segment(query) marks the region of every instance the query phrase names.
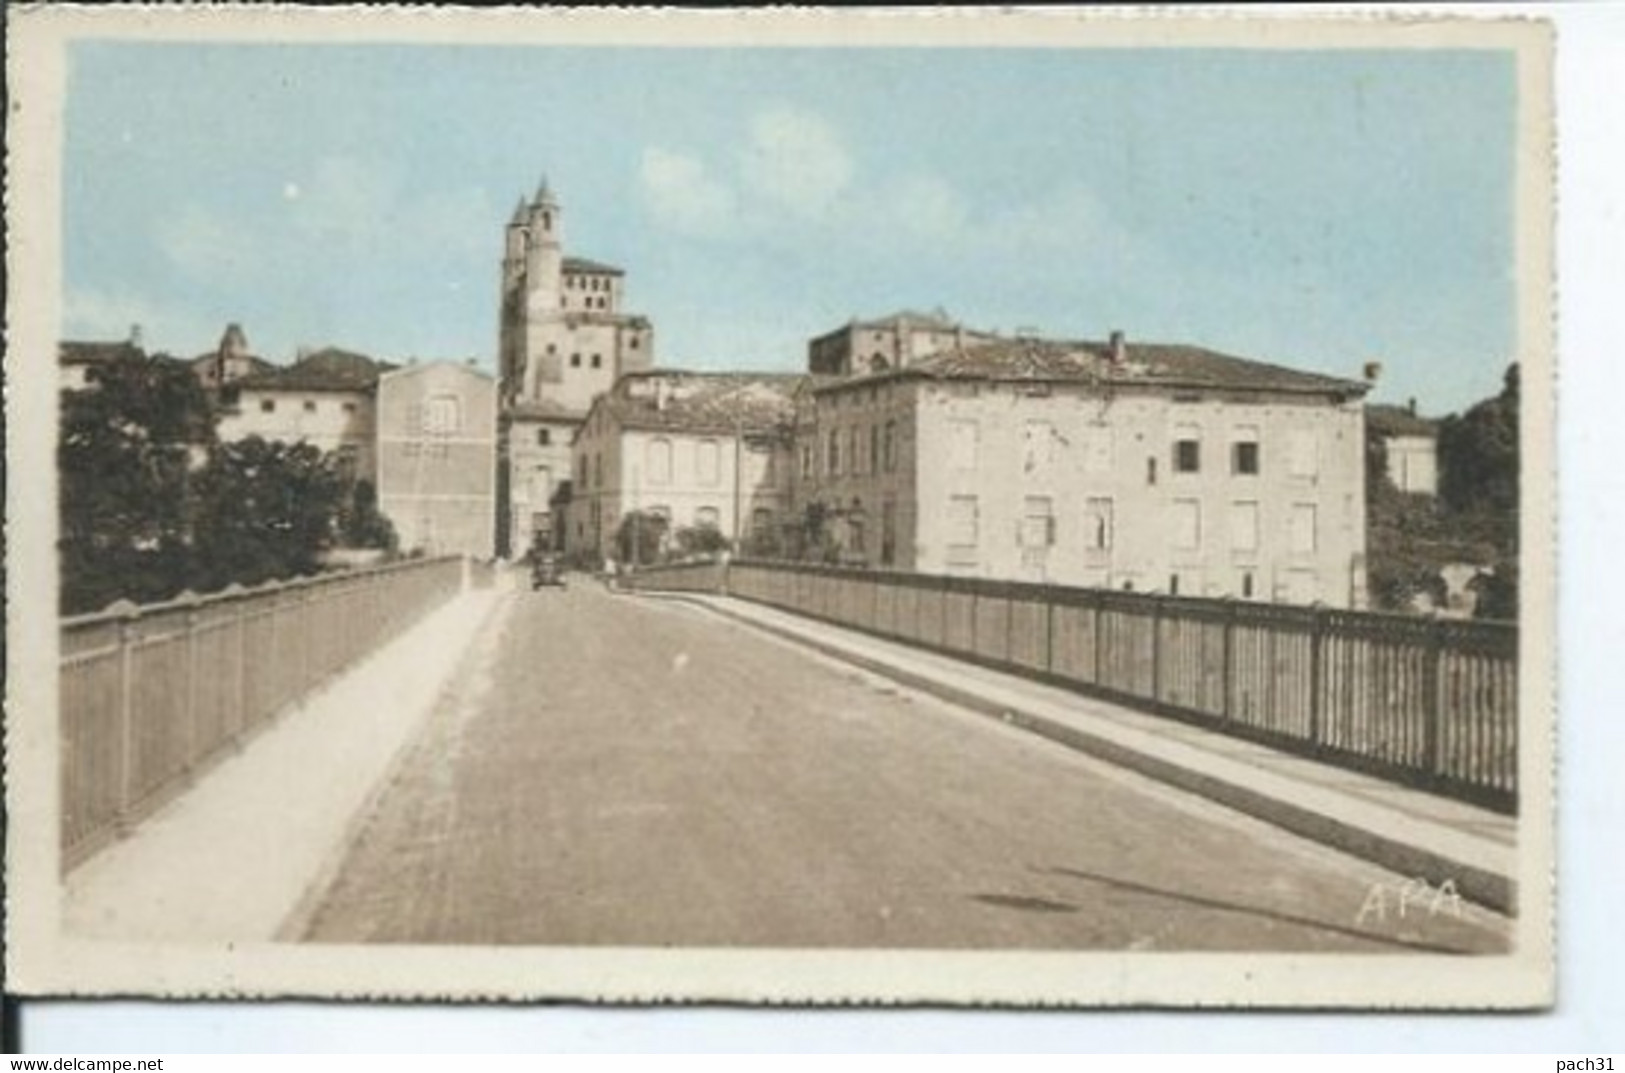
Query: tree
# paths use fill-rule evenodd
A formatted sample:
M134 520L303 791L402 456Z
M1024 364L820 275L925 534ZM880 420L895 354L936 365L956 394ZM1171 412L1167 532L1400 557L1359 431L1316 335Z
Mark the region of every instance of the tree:
M730 543L715 526L701 525L690 527L684 527L677 529L674 535L676 545L683 555L713 555L728 549Z
M634 511L623 516L616 530L615 543L619 560L623 563L638 565L654 563L659 559L664 543L668 523L663 515L648 512Z
M1520 386L1519 367L1515 363L1508 368L1500 395L1476 404L1459 417L1447 418L1440 430L1439 447L1441 476L1440 491L1442 501L1454 516L1458 528L1489 545L1493 551L1490 576L1480 588L1479 616L1515 619L1518 606L1518 534L1520 511Z
M313 573L320 568L320 553L333 545L338 535L335 520L344 489L327 456L310 444L287 444L251 436L241 441L217 446L196 484L195 546L197 587L205 592L234 582L250 586L269 580Z
M132 348L112 361L92 368L88 388L63 392L58 459L60 498L61 603L65 614L96 610L120 598L146 603L171 597L189 584L191 486L193 461L215 441L208 399L188 367L164 355L147 356Z
M364 478L352 480L342 490L335 520L340 543L346 547L378 549L393 551L398 547L398 537L391 520L378 509L378 498L375 484Z

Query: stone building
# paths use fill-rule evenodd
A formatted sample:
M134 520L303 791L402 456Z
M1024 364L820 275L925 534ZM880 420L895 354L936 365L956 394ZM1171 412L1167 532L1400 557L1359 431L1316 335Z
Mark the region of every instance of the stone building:
M429 362L382 373L377 384L377 484L379 507L394 525L402 550L421 550L428 554L466 554L483 559L494 555L496 440L496 386L493 378L468 364Z
M966 329L940 309L931 313L902 311L871 320L852 320L839 328L810 340L808 344L808 371L816 375L848 376L879 372L904 366L942 350L997 339L993 333Z
M1433 496L1438 493L1438 426L1436 422L1417 416L1415 400L1406 407L1373 404L1367 408L1367 424L1369 432L1384 442L1387 475L1397 489L1403 493Z
M1116 333L1108 343L1010 340L973 344L882 372L817 385L797 421L793 511L820 520L831 557L894 569L1162 593L1360 607L1364 605L1364 383L1310 374L1181 345L1129 344Z
M234 379L220 389L217 434L222 441L240 440L255 435L269 441L308 443L325 452L335 452L342 475L375 481L375 398L379 375L394 367L358 353L329 347L301 355L291 366L272 366Z
M625 375L594 403L576 440L566 546L601 558L614 556L616 532L623 517L635 511L665 518L668 539L684 529L711 529L731 545L767 547L775 544L786 520L790 496L793 393L806 378L795 374L650 371Z
M139 332L132 332L130 339L123 341L94 341L64 340L58 344L58 369L59 389L67 391L82 391L96 386L94 370L128 359L146 360L148 356L140 344Z
M570 473L572 441L596 395L608 390L622 374L653 366L654 332L647 318L622 311L625 273L615 266L563 254L562 207L544 181L531 201L521 200L506 228L499 338L499 445L497 546L500 555L520 554L535 540L549 545L558 542L550 506L557 484Z
M238 323L229 323L215 350L201 354L191 360L191 367L200 384L211 397L218 399L222 394L229 393L233 384L246 377L275 371L274 365L251 352L246 335Z

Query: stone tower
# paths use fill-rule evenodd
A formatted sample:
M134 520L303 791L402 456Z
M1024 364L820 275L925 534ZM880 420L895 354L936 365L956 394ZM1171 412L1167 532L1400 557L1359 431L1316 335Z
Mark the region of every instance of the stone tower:
M653 328L647 319L620 310L625 273L617 266L564 254L561 204L544 177L531 199L521 198L504 230L499 343L501 430L499 441L498 516L498 554L520 554L538 541L548 542L555 527L549 504L560 483L571 478L570 443L595 398L625 372L649 368L653 361Z

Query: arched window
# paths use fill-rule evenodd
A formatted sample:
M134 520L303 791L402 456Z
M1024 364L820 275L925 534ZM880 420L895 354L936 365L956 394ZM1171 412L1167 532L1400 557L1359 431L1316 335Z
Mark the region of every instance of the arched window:
M876 373L886 371L889 367L889 362L883 354L877 352L871 358L869 364L870 371Z
M649 482L653 484L668 484L671 479L672 457L672 446L670 441L662 437L649 441L646 448L646 464Z
M697 478L701 484L716 485L720 479L720 449L716 440L703 440L697 445L696 460Z

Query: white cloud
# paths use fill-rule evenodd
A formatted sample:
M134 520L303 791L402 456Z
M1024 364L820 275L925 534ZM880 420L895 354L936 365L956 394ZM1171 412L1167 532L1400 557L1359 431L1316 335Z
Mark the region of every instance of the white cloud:
M657 221L677 232L698 236L716 235L727 231L734 223L737 197L727 185L711 177L703 161L696 157L658 147L649 147L642 155L639 179L644 198Z
M750 190L776 206L804 215L822 212L849 187L855 172L853 161L837 131L822 118L810 112L785 106L772 106L759 111L751 120L749 138L740 160L741 175Z

